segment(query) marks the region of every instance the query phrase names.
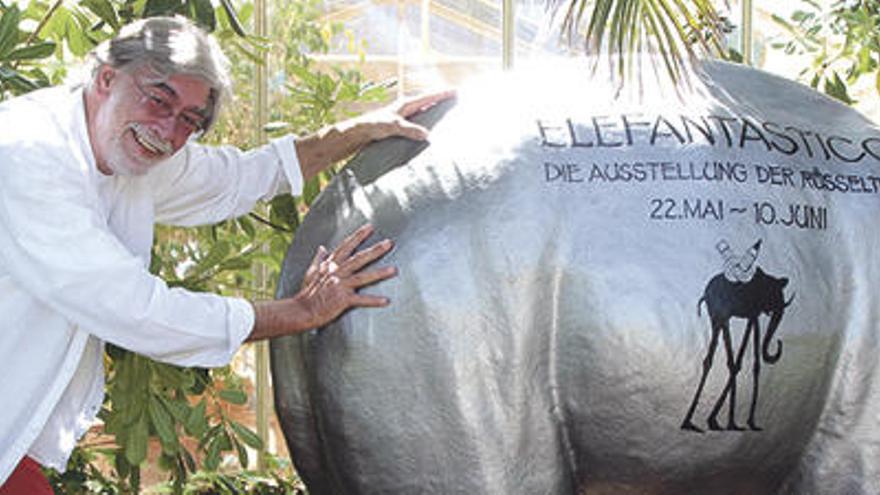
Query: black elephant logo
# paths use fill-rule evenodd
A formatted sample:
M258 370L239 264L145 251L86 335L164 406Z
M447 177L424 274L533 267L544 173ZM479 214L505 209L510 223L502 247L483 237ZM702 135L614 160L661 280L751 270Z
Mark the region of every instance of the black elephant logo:
M789 281L786 277L777 278L769 275L754 263L762 244L759 239L742 257L731 259L727 243L723 241L717 247L727 257L724 271L714 276L708 283L697 305L697 315L705 302L711 325L711 337L707 353L703 361L701 378L687 413L681 425L682 429L697 432L704 432L694 424L693 417L714 359L719 340L723 341L727 362L728 375L726 384L707 419L708 429L715 431L742 431L746 429L738 425L735 420L737 377L741 369L746 351L751 342L753 351L752 382L752 395L747 425L750 430L760 431L755 416L758 399L759 379L762 363L772 364L777 362L782 354L782 342L774 338L785 311L794 299L785 300L784 290ZM745 320L745 328L739 349L735 352L730 322L735 318ZM725 403L729 405L726 425L719 424L718 417ZM764 313L770 317L763 339L759 317Z

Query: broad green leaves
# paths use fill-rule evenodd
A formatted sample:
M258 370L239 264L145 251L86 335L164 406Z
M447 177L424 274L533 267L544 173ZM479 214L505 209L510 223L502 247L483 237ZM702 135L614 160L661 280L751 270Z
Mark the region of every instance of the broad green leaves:
M37 43L13 49L13 50L5 55L5 59L9 61L19 61L39 59L45 58L53 54L56 48L56 43L49 41L42 41Z
M190 18L209 32L220 30L220 36L236 36L247 39L247 33L240 15L230 0L222 0L216 10L211 0L62 0L30 0L18 2L0 2L0 100L61 82L67 74L66 57L72 56L74 60L83 58L99 43L111 37L124 25L141 18L159 15L180 15ZM46 64L44 60L54 55L57 64Z
M298 119L310 122L315 129L351 115L342 112L351 102L373 102L383 100L386 96L385 87L364 81L359 71L348 71L337 68L328 73L311 70L310 66L293 63L288 65L288 69L293 78L286 86L292 102L299 106Z
M113 5L109 0L81 0L79 4L92 12L100 21L109 25L115 33L121 27L119 18Z
M847 86L837 72L832 72L832 77L824 79L824 88L825 93L834 98L835 98L848 105L854 104L855 102L849 95ZM814 87L818 86L818 81L816 81Z
M37 39L34 34L21 31L19 27L25 17L15 3L7 8L0 8L0 55L0 101L8 96L21 94L49 85L49 76L35 63L52 55L56 49L56 43Z
M850 105L856 104L852 89L856 87L873 89L880 96L880 3L872 0L838 1L829 6L810 0L802 0L800 9L794 11L788 20L776 15L772 19L789 35L785 41L774 43L772 47L783 50L787 55L808 55L811 59L808 66L801 71L800 76L815 88L823 91L830 96Z
M190 18L208 32L214 32L218 23L217 18L218 14L210 0L146 0L140 13L141 17L180 15ZM239 19L238 13L230 1L222 0L219 14L225 16L235 33L239 36L244 37L248 36ZM106 2L108 0L94 0Z
M0 59L3 59L17 45L19 36L18 26L21 19L21 14L18 8L14 4L6 10L0 18Z
M278 57L279 79L275 89L286 90L271 103L272 121L284 122L283 131L301 133L312 131L350 114L348 105L384 99L384 88L367 84L356 70L316 69L307 53L327 51L330 36L342 27L320 24L318 0L276 1L270 31L276 35L273 39L260 39L247 35L253 12L252 1L210 0L24 0L17 2L0 2L0 100L63 81L69 67L127 24L150 15L175 14L186 16L213 33L231 59L234 78L240 86L236 105L231 107L208 139L245 148L254 147L253 132L242 125L253 113L250 100L255 62L271 50ZM243 488L260 487L258 493L279 493L272 486L283 486L293 494L302 487L296 481L262 478L248 474L242 479L198 470L214 469L235 458L246 468L253 452L263 449L263 441L245 425L231 419L228 410L248 406L249 399L239 378L227 368L212 370L178 368L108 345L107 356L108 377L104 406L99 416L104 421L104 431L115 439L115 446L99 452L111 458L115 479L107 479L91 465L82 449L77 451L68 472L52 479L72 487L70 493L91 493L94 486L101 486L101 493L139 493L142 467L158 449L158 465L170 473L172 493L182 493L190 479L209 480L211 488L204 493L242 493ZM326 173L308 184L303 197L281 196L260 207L254 215L199 229L157 228L150 271L164 279L170 286L257 299L273 298L271 284L256 280L276 281L285 252L302 216L331 175Z
M262 448L262 441L248 428L229 418L227 411L229 405L244 405L248 397L240 387L240 380L227 370L219 372L220 383L202 369L182 368L158 362L111 346L107 353L113 357L107 389L107 404L100 415L105 424L105 432L113 434L119 447L116 462L118 474L130 491L139 492L139 468L147 458L151 438L157 438L161 448L160 465L171 471L173 477L182 483L197 467L195 457L204 457L205 468L216 469L225 453L233 453L247 465L247 453L244 445L257 449ZM180 440L187 436L197 439L199 452L194 452Z
M189 0L186 4L188 17L196 20L207 32L213 32L216 28L217 23L216 18L212 4L210 0ZM233 10L231 15L237 17L235 11ZM240 34L241 36L245 36L245 34Z

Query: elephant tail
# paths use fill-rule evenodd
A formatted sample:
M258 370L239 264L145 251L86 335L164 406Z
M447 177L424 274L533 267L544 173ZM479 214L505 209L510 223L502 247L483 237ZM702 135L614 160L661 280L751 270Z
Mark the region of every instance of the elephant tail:
M770 347L774 340L774 336L782 317L782 310L773 313L765 336L763 341L762 350L762 357L765 362L771 364L775 363L781 358L783 347L781 339L776 338L775 341L776 345L775 352L770 353Z
M697 313L698 317L701 317L701 306L706 300L705 294L704 296L700 298L697 304Z

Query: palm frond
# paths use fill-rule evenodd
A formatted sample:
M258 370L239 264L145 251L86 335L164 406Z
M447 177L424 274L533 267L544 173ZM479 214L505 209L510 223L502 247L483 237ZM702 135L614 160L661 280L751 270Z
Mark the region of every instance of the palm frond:
M723 45L723 35L728 22L718 13L712 0L570 0L566 5L560 0L549 0L551 8L565 8L565 15L562 22L562 33L569 43L583 39L587 54L608 56L615 64L615 72L624 78L632 74L634 54L646 51L658 53L664 64L668 75L677 83L684 76L686 67L699 57L726 58L726 51Z

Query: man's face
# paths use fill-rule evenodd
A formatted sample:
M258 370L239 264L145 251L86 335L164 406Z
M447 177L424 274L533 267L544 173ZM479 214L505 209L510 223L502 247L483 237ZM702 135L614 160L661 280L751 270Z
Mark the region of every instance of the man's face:
M99 101L90 130L98 168L105 174L134 175L143 175L156 165L176 153L190 137L203 131L207 118L210 87L205 81L197 77L185 75L174 75L162 81L150 78L148 70L136 70L131 73L102 67L98 75L97 90Z

